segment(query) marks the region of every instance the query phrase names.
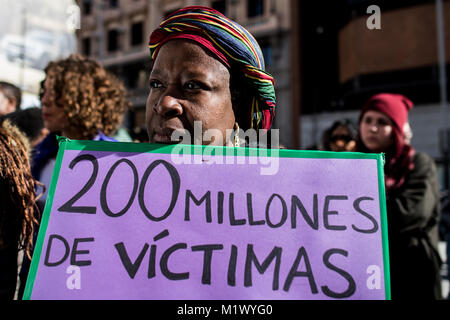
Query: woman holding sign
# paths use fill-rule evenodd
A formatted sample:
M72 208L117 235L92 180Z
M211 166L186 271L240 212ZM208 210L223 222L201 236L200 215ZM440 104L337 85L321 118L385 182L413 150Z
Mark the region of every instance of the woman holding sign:
M232 132L236 132L239 128L246 130L250 128L269 130L272 124L275 110L275 101L274 78L264 71L264 60L260 47L249 32L217 11L207 7L193 6L173 12L150 36L150 48L153 64L150 80L150 89L146 109L147 127L150 143L191 143L201 141L201 144L240 146L240 142ZM184 132L190 139L181 141L178 132ZM214 134L205 139L205 133L213 130Z
M435 164L431 158L425 154L416 152L409 143L410 137L410 129L408 123L408 111L412 108L413 104L409 99L401 95L384 93L373 96L363 107L359 119L359 129L357 141L357 152L386 153L385 174L386 198L388 222L391 284L393 299L419 298L424 299L441 299L440 274L440 258L437 250L438 236L439 206L439 189Z

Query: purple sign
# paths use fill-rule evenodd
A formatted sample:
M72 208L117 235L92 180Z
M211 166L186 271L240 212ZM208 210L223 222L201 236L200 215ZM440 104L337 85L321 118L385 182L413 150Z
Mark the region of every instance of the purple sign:
M136 144L69 141L61 145L24 297L26 299L177 299L197 300L356 299L389 299L389 274L387 269L386 224L382 179L381 155L346 154L281 150L276 174L262 175L258 164L228 161L222 164L200 163L176 163L167 148L162 151L138 152Z

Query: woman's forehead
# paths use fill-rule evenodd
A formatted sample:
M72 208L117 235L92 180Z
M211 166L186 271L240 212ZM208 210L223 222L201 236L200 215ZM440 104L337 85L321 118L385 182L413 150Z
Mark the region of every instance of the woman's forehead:
M387 115L381 112L374 110L368 110L368 111L364 113L364 117L378 118L382 119L387 120L390 122L391 120Z
M340 134L344 133L345 134L350 133L350 129L349 129L344 125L339 125L338 127L334 129L332 133L335 134Z
M176 39L169 41L161 47L160 51L153 65L152 74L157 74L164 73L168 68L174 68L183 69L187 72L194 72L215 71L228 73L228 69L217 59L211 56L206 49L205 49L200 45L188 40Z

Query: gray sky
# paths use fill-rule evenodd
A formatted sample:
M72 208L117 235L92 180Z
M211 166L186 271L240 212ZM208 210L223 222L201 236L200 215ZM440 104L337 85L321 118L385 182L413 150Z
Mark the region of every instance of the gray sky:
M0 12L0 44L5 36L29 34L31 31L40 29L49 31L53 34L52 39L66 39L57 42L58 51L53 50L53 52L59 52L59 56L53 56L52 59L62 58L76 51L76 41L74 29L69 27L77 22L76 11L68 9L71 7L77 8L74 0L0 0L0 7L2 8ZM0 80L9 81L19 86L25 91L33 94L37 93L40 81L44 75L40 67L35 67L24 66L19 62L6 59L6 53L2 50L0 53ZM12 48L8 44L6 48Z
M23 9L26 8L28 21L28 28L34 28L36 25L50 27L58 29L62 32L66 32L70 31L66 27L67 21L70 17L70 15L67 11L68 6L75 5L75 0L0 0L0 5L2 9L0 12L0 34L4 35L6 33L22 33L23 15Z

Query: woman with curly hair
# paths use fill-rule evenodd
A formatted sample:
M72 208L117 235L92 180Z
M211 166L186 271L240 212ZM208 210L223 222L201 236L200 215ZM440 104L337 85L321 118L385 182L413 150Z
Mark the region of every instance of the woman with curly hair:
M72 54L68 58L50 62L45 70L46 77L41 83L41 90L40 94L43 120L45 126L50 132L42 142L36 146L31 163L32 167L32 176L44 186L44 191L41 198L37 201L38 211L43 212L47 195L56 161L58 146L56 135L78 140L118 141L111 137L117 130L122 122L123 116L129 105L125 96L125 89L120 80L106 70L96 61L77 54ZM26 279L31 261L25 257L20 275L21 279ZM24 289L24 281L18 291L21 298Z
M42 84L41 93L42 115L45 126L51 133L36 149L32 164L32 172L34 177L48 187L50 183L58 147L56 139L56 134L72 139L85 140L117 141L111 137L117 130L122 121L123 115L128 107L128 103L125 98L125 90L123 85L117 78L107 71L96 61L77 54L74 54L65 59L49 63L45 70L46 77Z
M36 197L35 187L37 182L32 177L29 164L29 146L28 141L24 135L15 127L11 125L9 121L4 121L0 127L0 241L0 300L13 300L15 292L18 274L18 251L24 250L27 257L31 260L31 253L33 242L33 231L34 227L37 222Z

